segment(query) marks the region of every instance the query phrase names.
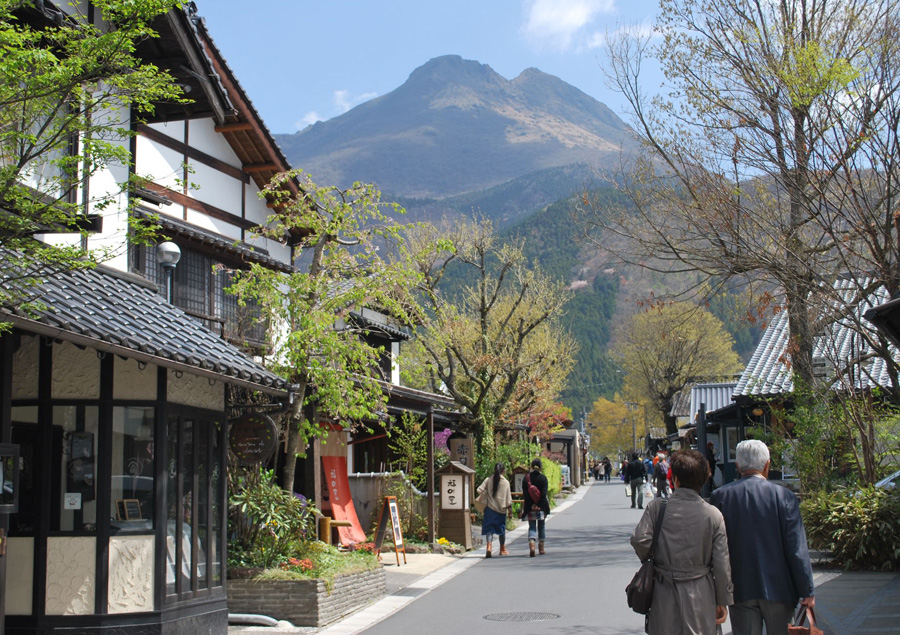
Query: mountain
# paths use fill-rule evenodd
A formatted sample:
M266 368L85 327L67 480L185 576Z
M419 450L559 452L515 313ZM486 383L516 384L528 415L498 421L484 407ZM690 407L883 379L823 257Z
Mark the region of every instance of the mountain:
M456 56L443 56L432 60L413 71L405 83L392 92L358 106L337 118L317 123L293 135L275 135L291 164L308 172L317 183L346 186L355 181L375 182L389 197L440 199L488 189L527 175L567 166L595 167L618 161L622 149L633 149L626 125L608 107L558 78L530 67L513 80L505 79L488 66Z

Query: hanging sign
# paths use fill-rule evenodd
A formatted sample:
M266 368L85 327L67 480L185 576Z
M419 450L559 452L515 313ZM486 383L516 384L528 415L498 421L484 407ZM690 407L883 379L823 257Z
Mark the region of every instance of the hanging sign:
M229 434L229 446L239 465L248 466L261 464L268 461L275 449L277 442L277 431L274 421L266 415L257 413L250 413L242 416L231 423Z
M380 556L386 531L388 521L392 525L393 538L398 567L400 565L399 554L402 550L404 556L403 563L406 564L406 553L404 544L399 516L398 506L396 497L392 496L385 496L383 502L382 509L376 532L374 545L376 554Z

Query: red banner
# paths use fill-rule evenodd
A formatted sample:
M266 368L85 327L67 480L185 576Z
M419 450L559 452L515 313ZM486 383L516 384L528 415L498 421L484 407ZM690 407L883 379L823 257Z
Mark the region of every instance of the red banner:
M322 462L325 478L325 485L327 489L332 512L332 517L336 520L342 520L351 522L351 527L337 527L341 544L346 545L365 542L366 538L358 519L350 492L346 457L328 456L322 456Z

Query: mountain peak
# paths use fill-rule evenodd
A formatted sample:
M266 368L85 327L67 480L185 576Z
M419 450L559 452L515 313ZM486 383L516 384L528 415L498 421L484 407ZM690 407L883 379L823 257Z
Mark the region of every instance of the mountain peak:
M577 164L598 165L621 152L627 127L603 104L560 79L534 68L525 69L514 81L507 80L485 64L454 55L437 56L414 70L402 86L334 118L293 135L275 135L292 164L307 171L320 183L345 186L355 181L374 182L389 195L441 198L492 187L534 172Z

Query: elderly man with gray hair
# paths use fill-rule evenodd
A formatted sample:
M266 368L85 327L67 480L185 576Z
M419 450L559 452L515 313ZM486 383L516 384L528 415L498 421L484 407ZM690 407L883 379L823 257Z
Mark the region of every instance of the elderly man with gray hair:
M736 462L742 478L717 489L709 501L722 512L725 521L734 589L734 602L730 616L733 635L762 635L764 623L767 635L787 635L789 624L798 601L810 607L814 606L814 586L806 537L796 496L786 488L768 481L770 454L765 444L757 440L746 440L737 445Z

